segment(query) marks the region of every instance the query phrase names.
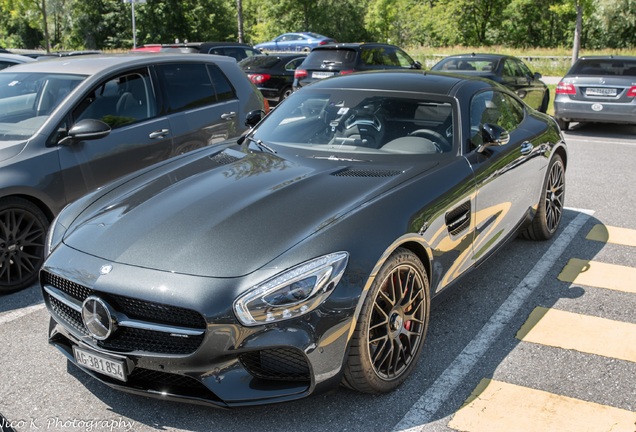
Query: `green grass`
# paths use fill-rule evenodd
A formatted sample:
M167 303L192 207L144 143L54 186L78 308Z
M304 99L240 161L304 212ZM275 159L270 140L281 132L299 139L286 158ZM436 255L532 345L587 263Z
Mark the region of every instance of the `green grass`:
M550 100L547 111L546 113L552 116L554 115L554 104L555 94L556 84L548 84L547 86L549 90L550 94Z

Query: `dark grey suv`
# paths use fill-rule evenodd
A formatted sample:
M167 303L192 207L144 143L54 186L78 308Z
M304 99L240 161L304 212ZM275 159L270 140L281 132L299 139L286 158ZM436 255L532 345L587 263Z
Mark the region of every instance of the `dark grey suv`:
M263 97L232 58L194 54L161 54L156 56L136 55L84 56L29 63L0 71L0 293L8 293L28 286L34 282L43 259L46 232L53 217L68 203L112 180L139 169L195 149L205 147L239 135L259 119L264 107Z
M297 89L318 80L328 77L362 71L387 69L391 70L400 69L421 69L421 64L413 59L399 47L393 45L377 43L341 43L324 45L313 48L301 65L295 71L293 88Z

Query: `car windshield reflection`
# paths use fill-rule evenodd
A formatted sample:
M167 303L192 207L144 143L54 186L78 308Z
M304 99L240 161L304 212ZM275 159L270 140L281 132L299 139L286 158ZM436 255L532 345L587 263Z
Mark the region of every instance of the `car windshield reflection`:
M0 76L0 142L12 141L29 138L42 126L48 117L75 87L86 78L85 76L65 74L17 73L5 73Z
M379 92L336 90L329 92L308 90L295 93L271 114L255 133L254 138L270 144L329 152L389 154L436 154L450 152L453 145L454 117L451 101L447 100Z

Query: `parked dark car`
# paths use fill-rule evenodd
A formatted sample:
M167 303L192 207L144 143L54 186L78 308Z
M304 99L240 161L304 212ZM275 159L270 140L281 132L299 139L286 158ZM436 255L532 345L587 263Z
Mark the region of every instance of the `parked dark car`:
M157 44L148 44L131 50L131 52L172 53L196 53L221 55L234 58L237 62L248 57L261 54L261 52L248 44L233 42L193 42L191 43Z
M545 113L549 105L550 95L548 87L541 81L542 75L537 72L533 73L525 63L520 59L512 56L495 54L464 54L449 56L441 60L430 69L434 71L459 73L488 78L506 86L513 91L531 107Z
M636 124L636 57L606 56L580 57L557 85L554 105L555 117L559 125L563 130L567 130L572 122L589 122L627 124Z
M313 48L330 43L334 43L337 42L333 39L323 35L311 32L297 32L295 33L285 33L275 38L271 41L260 43L255 45L255 48L264 51L285 51L308 52Z
M80 56L27 63L0 71L0 294L14 291L35 283L43 258L45 237L50 221L65 205L111 180L165 159L239 135L246 130L248 117L255 122L264 106L263 97L231 58L215 56L161 54L156 56L138 55Z
M376 43L346 43L342 44L324 45L313 49L302 64L295 71L294 90L324 78L356 72L373 70L420 69L422 65L413 59L399 47L393 45Z
M271 102L278 103L290 95L293 90L294 71L302 63L306 56L301 54L280 54L278 55L267 55L253 56L240 61L239 65L264 96L267 99Z
M347 75L320 81L292 94L247 135L218 146L196 151L126 177L74 202L59 215L48 236L49 254L39 278L50 317L49 341L86 373L114 388L155 397L230 407L290 401L343 384L368 394L392 391L408 377L420 356L427 332L431 300L447 290L518 233L533 239L550 239L559 227L563 205L567 151L555 119L531 109L506 88L488 80L416 71L383 71Z
M20 55L16 54L4 53L0 53L0 70L19 64L31 62L35 60L30 57Z

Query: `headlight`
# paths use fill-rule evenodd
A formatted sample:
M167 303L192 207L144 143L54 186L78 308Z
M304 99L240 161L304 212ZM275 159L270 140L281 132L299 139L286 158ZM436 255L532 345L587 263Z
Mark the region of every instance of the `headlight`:
M338 252L311 260L283 272L254 287L246 293L236 299L234 303L234 310L237 317L244 326L252 326L276 322L301 316L312 311L326 299L341 279L347 264L349 255L347 252Z
M44 258L48 257L52 252L61 242L65 233L67 229L59 222L60 216L59 214L53 221L50 226L47 235L45 245L45 249Z

